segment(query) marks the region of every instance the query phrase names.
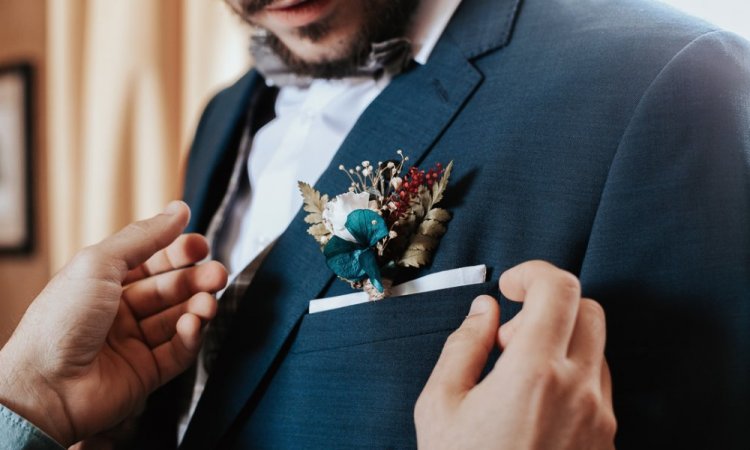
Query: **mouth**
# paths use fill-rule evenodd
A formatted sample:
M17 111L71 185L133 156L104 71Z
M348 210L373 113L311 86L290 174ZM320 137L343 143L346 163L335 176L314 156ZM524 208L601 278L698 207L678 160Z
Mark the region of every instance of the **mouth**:
M308 25L320 19L327 11L328 7L332 2L332 0L278 0L265 7L265 12L270 16L285 23L287 26L300 27Z

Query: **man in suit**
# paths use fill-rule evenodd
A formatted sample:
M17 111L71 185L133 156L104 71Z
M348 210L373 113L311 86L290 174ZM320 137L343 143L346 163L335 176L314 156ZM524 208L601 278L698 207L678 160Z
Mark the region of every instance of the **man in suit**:
M485 0L405 1L353 0L261 1L229 2L249 21L267 30L253 43L258 67L210 101L198 126L187 170L184 196L195 212L190 229L209 234L216 255L236 277L237 303L224 302L232 320L219 352L205 352L190 405L180 419L163 402L174 402L175 386L154 398L143 436L172 438L179 421L185 426L182 448L300 447L410 447L416 445L412 409L450 331L461 323L471 300L479 294L496 295L496 277L506 269L529 259L544 259L579 276L584 294L600 301L608 316L607 357L611 365L620 448L748 448L750 438L742 426L750 413L750 215L748 208L750 129L750 58L746 41L649 0ZM402 147L416 165L453 161L455 166L444 205L453 215L431 265L404 278L482 263L490 267L490 282L399 298L308 315L308 300L345 294L349 286L336 280L307 231L294 189L298 178L333 196L349 186L338 166L353 167L364 160L387 161ZM503 322L515 315L519 305L500 299Z

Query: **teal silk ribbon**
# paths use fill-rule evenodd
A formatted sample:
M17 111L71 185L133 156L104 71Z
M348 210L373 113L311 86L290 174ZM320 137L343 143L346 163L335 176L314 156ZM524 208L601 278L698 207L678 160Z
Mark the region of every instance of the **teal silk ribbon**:
M373 211L366 209L360 209L351 212L347 217L345 226L357 242L353 242L334 236L329 240L323 251L328 266L337 276L350 281L361 281L368 277L373 285L381 294L384 290L378 265L375 247L378 241L388 236L388 228L383 218Z

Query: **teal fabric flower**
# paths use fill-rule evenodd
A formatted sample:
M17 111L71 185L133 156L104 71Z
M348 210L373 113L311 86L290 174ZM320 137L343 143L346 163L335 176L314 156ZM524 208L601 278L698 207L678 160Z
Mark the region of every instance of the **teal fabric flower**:
M380 270L378 266L376 250L374 248L378 241L388 236L388 228L383 218L374 211L367 209L359 209L351 212L347 217L345 227L357 242L351 242L336 236L331 237L323 250L327 265L337 276L350 281L361 281L368 277L373 285L380 293L384 291L382 284Z

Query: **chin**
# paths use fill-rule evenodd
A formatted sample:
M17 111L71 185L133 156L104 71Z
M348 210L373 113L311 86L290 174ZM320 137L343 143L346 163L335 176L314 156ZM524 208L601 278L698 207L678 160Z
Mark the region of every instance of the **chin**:
M341 59L347 57L352 50L356 36L352 35L339 35L328 36L324 39L313 42L307 39L299 40L287 45L288 49L298 58L308 64L317 64Z

